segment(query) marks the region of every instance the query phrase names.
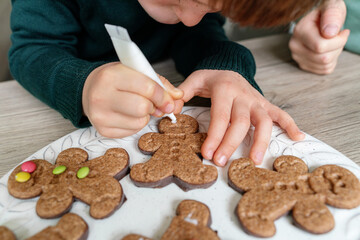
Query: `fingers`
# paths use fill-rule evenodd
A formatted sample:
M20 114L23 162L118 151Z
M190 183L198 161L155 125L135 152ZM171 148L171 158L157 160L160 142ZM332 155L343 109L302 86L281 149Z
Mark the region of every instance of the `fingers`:
M232 108L233 102L233 98L224 96L223 93L225 92L222 85L220 85L218 90L213 93L212 102L212 106L210 110L210 122L208 131L208 135L202 146L201 152L203 156L207 159L213 159L214 161L217 164L221 166L225 165L228 159L223 159L224 155L218 156L217 160L212 158L214 154L218 147L222 141L225 134L229 126L230 119Z
M342 48L336 49L336 50L323 53L317 53L312 51L306 47L300 42L290 40L289 46L292 51L292 58L298 63L300 68L304 70L318 74L328 74L333 72L336 66L338 58L342 51Z
M184 94L184 92L180 89L175 87L164 77L158 74L159 79L161 80L166 89L166 90L174 100L177 100L182 98Z
M108 112L106 112L106 114L99 113L92 116L91 121L92 124L96 126L101 126L101 128L117 128L125 130L135 131L139 131L140 130L146 126L150 119L150 115L147 115L143 117L133 117L116 113Z
M176 100L175 103L175 107L174 114L179 114L181 111L184 105L184 101L182 100Z
M112 103L109 104L109 108L114 112L119 114L126 115L130 117L144 117L150 114L154 114L156 109L155 108L152 102L146 98L140 95L135 94L128 92L119 91L115 91L110 93L111 95ZM119 101L121 101L121 104L119 104Z
M255 164L261 164L262 161L270 140L272 130L273 122L266 111L260 106L256 106L252 112L251 113L251 120L255 128L254 135L254 141L249 154L250 158L254 161Z
M117 128L106 127L102 127L97 129L97 130L99 133L99 134L105 137L112 138L121 138L125 137L130 136L137 133L140 129L136 130L130 130Z
M182 91L176 90L168 83L167 86L172 92L172 96L168 93L158 84L146 76L122 65L117 62L102 65L93 70L87 78L84 85L82 98L83 110L84 114L88 117L93 126L104 136L111 137L124 137L135 133L143 128L149 121L150 115L161 116L165 113L169 113L173 111L175 107L173 96L181 99Z
M278 123L281 128L285 130L291 139L295 141L300 141L304 139L305 138L305 134L300 131L300 130L291 116L286 112L282 110L278 107L274 105L270 104L269 105L269 109L268 113L273 122L274 122Z
M324 38L331 38L336 36L339 32L344 23L346 15L346 8L345 4L343 0L330 0L325 3L321 10L320 24L321 34Z
M348 37L350 33L349 30L344 30L340 32L337 36L330 39L326 39L321 36L318 32L318 30L314 31L316 30L309 31L312 33L310 34L304 34L301 30L300 32L295 30L294 33L294 37L307 48L314 52L315 53L324 53L336 50L340 48L342 49L345 45L347 41Z
M161 86L151 79L144 75L121 64L113 65L113 68L107 70L102 73L103 74L102 78L107 79L107 81L111 81L115 88L119 91L124 91L134 93L142 96L150 100L154 104L156 108L165 113L171 113L174 109L174 102L172 97Z
M338 58L342 51L346 43L350 33L350 31L346 29L341 31L337 36L330 39L323 38L318 34L311 35L307 34L300 34L299 31L295 31L295 32L289 43L289 47L291 51L292 57L298 64L301 69L318 74L328 74L333 72L336 66Z
M224 166L227 162L233 153L241 143L246 135L249 129L250 125L250 118L249 114L248 107L243 105L235 100L232 111L231 116L231 122L229 127L226 132L224 137L213 158L216 165L220 166Z

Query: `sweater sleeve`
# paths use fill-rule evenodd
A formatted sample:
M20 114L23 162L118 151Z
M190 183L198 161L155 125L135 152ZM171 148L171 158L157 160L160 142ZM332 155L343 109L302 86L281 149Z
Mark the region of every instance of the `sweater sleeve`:
M211 14L207 14L199 24L193 27L189 27L183 26L172 47L171 54L175 62L176 67L179 72L185 76L190 75L193 71L203 69L231 70L240 74L256 89L262 94L261 90L254 79L256 68L255 61L250 51L242 45L229 41L225 34L223 27L225 20L220 14L215 13Z
M61 113L64 117L68 119L77 127L84 127L90 125L89 121L82 113L82 91L85 80L92 70L105 63L103 62L91 62L83 60L77 57L77 52L78 36L81 30L74 14L76 11L75 1L57 1L39 0L35 1L23 0L12 0L11 28L13 32L11 38L12 42L12 46L9 52L9 61L12 74L19 83L36 97L53 108Z

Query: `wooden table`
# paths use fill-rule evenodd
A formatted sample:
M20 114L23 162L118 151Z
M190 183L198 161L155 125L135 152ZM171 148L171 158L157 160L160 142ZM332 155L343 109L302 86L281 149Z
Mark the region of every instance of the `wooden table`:
M239 42L253 51L257 64L256 80L264 92L266 98L276 105L287 111L295 120L303 131L321 140L339 151L360 165L360 56L345 51L340 56L337 68L332 75L320 76L305 72L299 69L291 58L287 45L289 39L289 35L275 35L273 36L254 39ZM32 96L19 85L15 80L0 83L0 177L33 153L61 137L75 130L71 123L56 112ZM175 71L173 62L169 60L154 65L156 71L168 78L179 82L184 79ZM207 101L201 103L195 102L195 104L205 104L209 102Z

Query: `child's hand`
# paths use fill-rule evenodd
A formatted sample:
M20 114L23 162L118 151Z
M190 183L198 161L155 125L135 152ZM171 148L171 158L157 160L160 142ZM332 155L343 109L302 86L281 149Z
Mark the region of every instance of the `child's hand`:
M201 151L204 158L213 160L216 165L223 166L226 164L232 154L243 140L247 133L251 123L255 126L254 141L250 151L250 157L256 164L260 164L267 149L270 139L272 130L273 122L277 122L287 132L291 139L296 140L302 140L305 135L301 133L294 121L289 115L278 107L270 103L239 74L233 71L217 70L198 70L193 73L178 87L184 91L183 101L176 101L176 113L180 110L184 102L189 101L194 95L198 96L211 98L212 105L210 115L211 116L207 139L203 143Z
M164 91L161 86L146 76L117 62L103 65L93 70L86 80L83 90L82 100L84 113L92 124L100 134L106 137L119 138L131 135L142 129L148 122L151 115L160 117L165 113L171 113L174 109L174 99L179 99L183 96L183 92L173 87L164 77L160 77L168 92Z
M347 29L341 31L341 28L345 20L346 12L346 7L344 1L340 0L329 0L319 9L315 9L298 22L289 43L289 47L292 53L292 57L299 65L301 69L318 74L329 74L333 72L336 66L338 58L342 51L346 43L350 33L351 32Z

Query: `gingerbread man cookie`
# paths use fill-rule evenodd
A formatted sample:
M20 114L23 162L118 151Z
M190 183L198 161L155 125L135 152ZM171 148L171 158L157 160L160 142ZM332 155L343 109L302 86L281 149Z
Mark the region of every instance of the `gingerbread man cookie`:
M186 191L196 188L206 188L212 185L216 180L218 175L216 167L208 165L204 165L198 155L201 151L201 146L207 136L206 133L197 133L199 126L195 119L187 115L176 115L177 119L177 123L172 123L169 118L163 118L160 122L158 126L159 133L148 133L142 136L139 140L138 145L141 151L145 153L154 154L149 161L145 163L136 164L131 168L130 177L136 186L145 187L162 187L167 185L172 182L176 183L179 187Z
M114 148L107 150L104 155L89 161L87 152L79 148L71 148L61 152L58 156L54 166L45 160L37 159L26 162L15 168L9 177L8 182L8 190L11 195L17 198L25 199L40 196L36 206L37 215L43 218L54 218L60 216L69 211L72 205L74 198L78 199L90 206L90 215L94 218L100 219L111 215L126 199L119 181L127 172L129 164L129 157L126 151L120 148Z
M325 233L333 229L335 223L334 218L325 204L340 208L354 208L360 205L360 183L356 176L346 169L335 165L328 165L320 166L311 173L308 173L308 169L305 163L299 158L292 156L281 156L275 160L273 166L275 171L255 167L254 163L251 159L245 158L238 159L233 161L230 166L228 172L229 185L237 191L243 193L243 195L238 204L236 210L236 214L244 230L253 235L261 237L272 237L276 232L274 221L281 216L292 210L292 215L296 224L303 229L309 232L318 234Z
M173 219L170 225L160 240L181 240L185 239L208 240L219 240L218 234L208 227L211 225L211 216L209 208L204 204L200 202L193 200L183 200L178 206L176 211L176 215ZM151 240L147 238L140 235L131 234L123 238L123 240Z

